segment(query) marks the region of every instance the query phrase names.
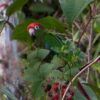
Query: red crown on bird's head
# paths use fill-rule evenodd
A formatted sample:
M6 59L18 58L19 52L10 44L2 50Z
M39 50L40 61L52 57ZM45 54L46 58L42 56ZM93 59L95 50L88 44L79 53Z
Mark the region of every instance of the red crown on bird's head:
M43 26L41 24L37 22L32 22L34 23L29 24L27 28L29 30L31 28L35 28L37 26Z
M34 23L30 23L27 27L27 29L28 31L31 36L35 36L37 30L42 29L43 31L44 27L38 22L32 22Z

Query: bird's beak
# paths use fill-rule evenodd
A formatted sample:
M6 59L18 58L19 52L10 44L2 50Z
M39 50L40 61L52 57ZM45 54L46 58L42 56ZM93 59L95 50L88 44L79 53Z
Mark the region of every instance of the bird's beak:
M30 28L29 31L30 36L35 36L35 30L32 28Z

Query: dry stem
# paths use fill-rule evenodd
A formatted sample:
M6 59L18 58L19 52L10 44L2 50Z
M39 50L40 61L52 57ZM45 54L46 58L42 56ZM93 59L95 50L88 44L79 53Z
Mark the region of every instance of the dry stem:
M100 54L96 59L82 67L82 68L72 79L67 86L67 87L64 94L62 98L62 100L64 100L65 96L73 82L75 81L78 76L82 74L86 69L87 71L87 67L88 68L95 63L100 59Z

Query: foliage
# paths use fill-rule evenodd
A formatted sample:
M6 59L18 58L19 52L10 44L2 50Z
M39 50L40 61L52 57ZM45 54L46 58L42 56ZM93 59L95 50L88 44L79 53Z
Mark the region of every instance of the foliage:
M85 0L82 1L78 0L73 0L75 1L71 0L59 0L62 8L63 12L67 19L67 21L69 24L73 24L72 23L82 12L87 6L89 4L90 4L91 1L94 1L92 0L87 0L89 1Z
M95 20L94 26L94 30L98 33L100 33L100 18L99 18Z
M52 81L56 80L60 81L65 80L67 81L68 80L73 76L74 76L76 72L80 69L80 65L81 66L84 59L84 55L80 50L76 48L72 42L73 41L66 41L65 44L65 46L63 47L62 46L60 51L59 49L59 54L53 56L52 60L49 62L44 61L44 59L49 59L45 57L49 56L48 55L50 51L49 51L45 49L37 49L34 51L30 51L32 52L28 53L28 57L26 63L27 61L26 65L25 76L25 80L29 81L29 82L34 85L31 87L38 88L31 91L33 91L33 95L37 97L42 96L44 95L42 94L40 96L40 93L42 93L43 89L41 89L44 82L45 82L49 79L50 79L52 84ZM39 93L38 94L38 90L36 90L39 89ZM62 51L62 48L64 49ZM71 49L70 47L71 45ZM80 58L81 56L81 60ZM61 66L61 70L60 68Z
M8 7L7 11L7 15L10 16L11 15L22 8L22 6L29 0L23 0L19 1L21 0L16 0L15 2Z
M30 90L28 94L32 94L34 100L48 100L49 96L48 94L52 91L52 89L45 92L45 87L49 84L52 88L54 84L57 81L60 85L65 84L67 88L68 84L71 80L76 74L81 72L81 71L87 63L91 62L91 60L97 57L100 53L100 20L98 12L98 8L100 11L99 5L100 5L99 1L89 0L35 0L31 1L25 0L15 0L13 4L7 8L7 14L9 17L15 13L18 12L18 16L19 20L21 18L21 22L13 29L13 33L11 36L11 40L16 40L24 45L25 48L22 48L22 51L20 51L19 52L21 63L22 63L24 67L23 72L23 81L25 82L27 89L26 91ZM90 76L87 76L87 72L82 72L80 77L81 81L86 81L87 77L89 78L88 85L83 83L81 84L83 88L84 89L79 90L78 85L77 86L78 78L69 89L68 93L73 90L74 91L73 100L87 100L87 97L83 94L84 90L85 92L91 99L92 100L96 100L100 98L100 92L99 94L100 88L100 78L99 80L100 72L100 62L97 61L91 68L93 69L91 70L90 71ZM28 32L27 26L33 22L39 22L44 28L44 30L41 30L37 33L36 38L37 38L34 42ZM12 99L14 97L8 91L4 90L0 90L8 97L12 97L11 100L15 100L17 99ZM22 9L26 7L28 11L24 12ZM24 54L28 56L24 58L20 57ZM31 13L31 18L30 16L26 16L27 13ZM61 92L61 89L59 85L59 92ZM24 18L23 19L23 15L22 18L20 17L24 14ZM67 93L65 97L66 99L67 97L68 100ZM92 42L90 38L90 36L92 38ZM26 50L24 53L23 52L25 50ZM62 97L61 95L60 100ZM53 96L50 97L53 98ZM0 25L2 24L1 22ZM42 45L37 45L40 44Z

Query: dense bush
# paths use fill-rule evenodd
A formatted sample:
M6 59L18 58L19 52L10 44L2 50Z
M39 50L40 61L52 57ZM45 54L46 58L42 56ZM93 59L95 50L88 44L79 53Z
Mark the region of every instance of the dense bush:
M13 27L13 33L11 36L12 40L17 40L19 44L19 58L24 67L23 70L23 83L24 91L23 93L27 100L99 100L100 98L100 42L100 4L99 0L14 0L16 1L7 8L7 16L11 16L12 14L17 13L18 15L19 24L15 27ZM28 32L27 27L29 24L34 22L38 22L45 28L36 33L38 35L34 41L32 39ZM12 27L14 25L8 24ZM3 24L5 23L0 23ZM5 93L7 96L6 92Z

